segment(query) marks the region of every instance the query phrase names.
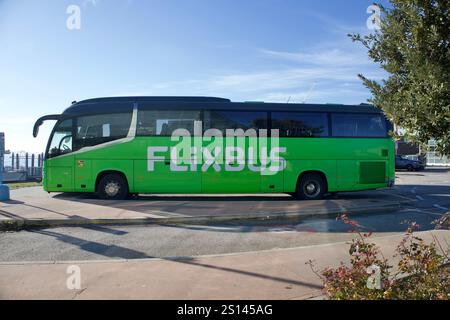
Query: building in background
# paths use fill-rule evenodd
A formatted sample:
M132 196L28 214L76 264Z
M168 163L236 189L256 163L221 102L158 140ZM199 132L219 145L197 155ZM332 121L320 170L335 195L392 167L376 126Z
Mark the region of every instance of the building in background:
M436 150L436 141L432 139L429 140L426 152L424 150L420 150L420 146L410 141L404 137L405 131L403 128L399 127L394 124L394 130L397 136L401 137L396 143L395 147L396 155L403 156L407 156L408 159L421 161L428 166L450 166L450 161L447 157L443 156L439 156Z
M421 160L426 163L427 166L450 166L450 161L447 157L443 156L439 156L436 150L436 140L430 140L427 148L426 152L422 153L418 145L405 139L406 138L402 138L396 142L396 155L406 156L412 160Z
M427 158L427 165L432 166L450 166L450 162L449 160L445 155L444 157L440 157L436 152L436 141L434 140L430 140L428 144L428 148L426 156Z

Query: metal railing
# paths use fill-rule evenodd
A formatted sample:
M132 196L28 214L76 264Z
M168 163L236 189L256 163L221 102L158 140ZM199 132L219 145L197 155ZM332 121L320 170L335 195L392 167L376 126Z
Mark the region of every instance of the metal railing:
M14 152L9 154L5 154L3 171L4 175L3 179L7 182L10 181L21 181L38 180L42 179L42 173L43 161L44 157L42 153Z

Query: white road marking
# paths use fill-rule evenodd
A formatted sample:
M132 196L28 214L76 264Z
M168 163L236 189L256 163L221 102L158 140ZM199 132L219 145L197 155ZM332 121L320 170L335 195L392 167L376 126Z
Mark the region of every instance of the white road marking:
M293 230L282 228L271 228L267 230L272 233L279 233L277 234L284 233L292 233L297 231Z
M410 191L415 194L416 192L416 188L418 187L415 187Z
M441 206L437 204L434 204L433 207L437 208L442 210L449 211L449 209L445 207Z
M424 199L424 198L418 195L416 195L416 198L419 200L423 201Z
M398 197L404 199L406 199L411 201L415 201L415 200L411 198L406 196L400 195L393 193L382 191L378 191L381 193L383 193L394 197Z
M404 213L410 213L414 212L415 213L426 214L435 216L442 217L442 213L438 213L422 210L418 209L414 209L410 208L412 209L405 209L397 212Z
M428 212L427 214L435 216L442 217L443 214L437 213Z

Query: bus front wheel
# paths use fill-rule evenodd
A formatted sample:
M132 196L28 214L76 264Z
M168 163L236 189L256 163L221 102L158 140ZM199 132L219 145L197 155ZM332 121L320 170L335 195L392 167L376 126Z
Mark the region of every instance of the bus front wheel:
M317 200L322 199L326 191L326 182L323 177L319 174L315 173L307 173L300 178L297 185L296 198L306 200Z
M119 174L111 173L102 177L99 182L97 190L99 195L101 199L110 200L123 200L127 198L129 193L128 190L128 186L127 181Z

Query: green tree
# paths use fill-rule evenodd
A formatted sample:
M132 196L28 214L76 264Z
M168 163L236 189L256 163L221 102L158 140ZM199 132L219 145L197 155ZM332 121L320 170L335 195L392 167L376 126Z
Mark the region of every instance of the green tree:
M389 0L389 6L384 7L380 4L375 4L381 9L381 22L380 29L366 36L358 34L349 34L352 40L361 44L367 49L370 59L379 64L388 74L388 78L380 82L373 81L360 74L359 76L372 93L371 103L382 109L394 123L406 130L406 134L419 143L425 145L431 137L437 140L437 152L446 155L450 154L450 53L449 41L450 27L449 21L450 9L450 0Z

